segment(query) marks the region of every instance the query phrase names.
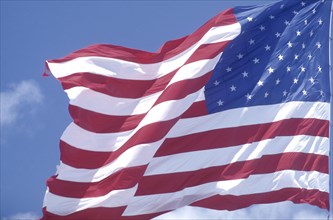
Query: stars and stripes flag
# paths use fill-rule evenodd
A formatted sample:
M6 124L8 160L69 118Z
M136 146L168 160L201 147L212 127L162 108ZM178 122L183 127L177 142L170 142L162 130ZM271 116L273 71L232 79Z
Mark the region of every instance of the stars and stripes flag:
M44 201L44 219L149 219L182 207L192 206L218 210L235 210L258 204L282 202L305 203L329 210L329 125L330 113L329 36L331 0L285 0L266 5L232 8L217 15L193 33L185 37L165 43L158 52L153 53L111 45L94 45L75 52L63 58L47 61L47 68L61 83L69 98L69 111L73 121L65 130L60 141L61 161L56 174L47 181L47 189Z

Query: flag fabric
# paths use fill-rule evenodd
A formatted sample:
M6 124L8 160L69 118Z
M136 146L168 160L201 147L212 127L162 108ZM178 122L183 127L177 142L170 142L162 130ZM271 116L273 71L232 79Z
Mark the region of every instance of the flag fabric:
M236 210L256 204L274 203L285 201L310 204L325 209L329 209L329 157L330 87L328 50L331 1L319 0L285 0L266 5L246 7L237 7L224 11L210 20L191 35L165 43L158 52L153 53L111 45L94 45L75 52L63 58L47 61L47 68L61 83L70 100L69 109L73 121L65 130L60 141L61 161L56 174L47 181L47 190L44 201L43 219L149 219L179 208L190 206L219 210Z

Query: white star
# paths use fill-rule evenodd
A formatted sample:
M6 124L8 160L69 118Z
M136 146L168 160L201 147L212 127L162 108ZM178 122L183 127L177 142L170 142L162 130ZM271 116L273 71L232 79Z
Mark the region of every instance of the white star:
M221 83L219 81L215 80L214 83L215 86L217 86Z
M253 21L253 17L247 17L247 19L249 22Z
M305 45L306 44L302 43L302 49L305 49Z
M302 35L301 34L301 33L298 29L296 32L297 37L298 36Z
M285 5L283 3L280 7L281 9L284 8Z
M286 20L285 20L284 24L287 26L291 23L290 22Z
M248 77L248 72L244 71L243 73L242 71L243 78Z
M288 46L288 48L292 48L292 44L290 40L287 44Z
M249 94L246 95L247 100L251 100L253 96Z
M305 72L306 68L302 66L299 68L301 68L301 72Z
M290 72L291 71L291 67L289 66L287 66L287 72Z
M280 54L278 57L278 58L281 62L284 58L284 56Z
M222 106L224 102L220 99L217 103L219 105L217 106Z
M249 44L251 45L255 43L256 42L252 39L250 39Z
M323 23L322 19L320 18L318 21L319 25L322 25Z
M298 13L298 12L294 10L293 13L295 15L299 14Z
M315 81L313 77L312 77L308 80L313 84L315 84Z
M295 60L298 60L299 56L298 54L295 54L294 57Z
M318 49L320 49L322 45L321 44L320 42L317 42L316 45Z
M276 85L280 84L280 82L281 82L279 78L276 80Z
M266 52L267 50L268 52L271 48L271 46L267 45L265 47Z
M307 95L307 91L305 90L302 91L302 92L305 97Z
M278 32L275 34L278 39L281 35L282 34Z
M284 98L286 95L287 97L287 93L288 94L286 90L284 90L283 93Z
M265 92L264 96L266 99L269 95L269 93L267 92Z
M237 55L238 59L242 59L244 55L240 53Z
M324 91L322 90L321 89L320 94L323 98L324 96Z
M263 81L259 80L257 84L259 87L264 85Z
M306 18L304 21L305 26L306 25L308 25L308 20Z
M316 13L316 9L313 9L312 12L314 15Z
M270 66L267 70L269 73L273 73L274 71L275 70L271 67Z
M230 87L231 91L232 92L236 91L236 87L233 85Z
M254 64L258 64L260 60L257 58L256 58L253 60Z
M311 30L310 32L310 36L311 38L314 34L313 30Z
M309 61L310 60L312 59L312 55L310 53L308 56Z
M301 4L303 7L307 4L306 3L302 1Z
M229 72L233 71L232 70L232 68L231 67L227 67L226 71Z
M262 30L263 32L266 28L262 25L260 27L261 32Z
M322 72L322 68L319 64L318 66L317 69L318 67L318 72Z
M294 78L294 84L297 84L298 83L298 79Z
M272 15L269 16L270 19L274 19L276 17Z

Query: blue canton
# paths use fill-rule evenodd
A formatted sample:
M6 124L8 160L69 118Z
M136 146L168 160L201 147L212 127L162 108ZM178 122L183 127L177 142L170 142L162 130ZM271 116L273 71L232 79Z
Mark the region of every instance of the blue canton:
M234 13L241 25L241 33L238 37L228 44L214 70L211 78L205 87L206 103L209 113L217 112L234 108L272 104L294 101L314 101L329 102L330 98L329 61L329 30L330 0L302 0L287 0L268 5L249 7L234 7Z

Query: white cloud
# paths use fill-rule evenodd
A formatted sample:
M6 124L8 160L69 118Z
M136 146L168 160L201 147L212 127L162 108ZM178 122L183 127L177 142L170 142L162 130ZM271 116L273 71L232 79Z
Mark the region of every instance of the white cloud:
M2 218L2 220L35 220L40 218L41 217L36 214L32 212L27 212L25 213L19 213L12 215L11 216Z
M18 121L25 113L29 112L34 109L35 109L35 105L41 103L43 96L40 89L38 85L35 81L31 80L26 80L19 83L10 85L9 89L0 93L0 120L1 126L6 125L12 125Z
M184 219L203 219L207 220L220 219L228 220L237 219L247 220L258 219L263 219L267 220L272 219L276 220L280 219L299 220L327 220L328 211L310 205L304 204L294 204L288 201L284 202L269 204L254 205L250 207L233 211L223 211L213 210L196 207L191 207L189 206L181 208L172 212L170 212L155 218L157 220L175 219L179 220Z

